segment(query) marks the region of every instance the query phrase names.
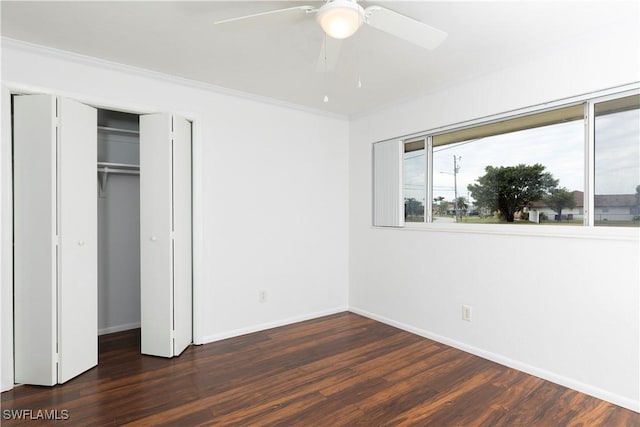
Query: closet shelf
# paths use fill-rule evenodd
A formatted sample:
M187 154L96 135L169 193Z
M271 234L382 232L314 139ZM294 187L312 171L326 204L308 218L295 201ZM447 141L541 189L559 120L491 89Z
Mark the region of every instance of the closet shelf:
M101 131L105 132L118 133L126 134L139 135L139 131L127 129L118 128L102 126L98 126L98 130Z

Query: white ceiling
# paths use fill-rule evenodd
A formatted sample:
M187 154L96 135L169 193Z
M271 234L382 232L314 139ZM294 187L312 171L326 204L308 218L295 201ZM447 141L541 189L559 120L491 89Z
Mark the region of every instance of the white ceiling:
M344 115L356 114L447 86L537 55L556 45L576 41L587 33L602 32L622 22L637 21L640 14L640 1L492 1L380 1L360 2L365 6L379 4L445 31L450 35L438 49L427 51L365 25L352 37L343 42L336 69L326 73L315 71L323 36L312 15L271 15L270 19L252 19L224 25L213 25L214 21L242 15L307 4L319 7L322 1L220 1L172 2L126 1L120 2L72 1L68 2L2 1L2 36L108 60ZM322 103L325 92L329 94L330 102ZM358 90L357 81L360 76L363 86Z

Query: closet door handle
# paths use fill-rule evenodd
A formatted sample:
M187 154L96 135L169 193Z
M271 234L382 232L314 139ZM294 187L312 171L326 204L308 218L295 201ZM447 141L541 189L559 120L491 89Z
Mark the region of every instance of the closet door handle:
M78 246L84 246L85 244L86 243L82 240L80 240L77 242Z
M157 237L154 235L155 236L151 236L150 239L153 243L154 242L157 241Z

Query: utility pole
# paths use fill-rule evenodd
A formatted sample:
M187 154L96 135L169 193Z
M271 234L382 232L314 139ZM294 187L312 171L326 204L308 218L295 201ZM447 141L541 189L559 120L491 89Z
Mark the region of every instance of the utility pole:
M453 173L441 171L440 173L444 174L453 175L454 177L454 210L456 222L459 222L458 208L458 204L457 181L457 175L460 169L458 162L461 158L460 156L453 155L454 165L453 169Z
M454 184L454 210L455 214L456 222L460 222L458 206L457 180L457 175L459 171L460 166L457 162L461 159L461 157L454 154L453 156L454 168L453 166Z

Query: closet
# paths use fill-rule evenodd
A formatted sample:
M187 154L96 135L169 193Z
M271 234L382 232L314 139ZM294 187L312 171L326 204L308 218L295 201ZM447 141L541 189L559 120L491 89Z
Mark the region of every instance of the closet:
M139 171L139 116L135 114L99 109L98 114L97 150L98 216L98 333L102 334L121 331L140 327L140 206Z
M97 331L108 332L142 326L141 353L172 358L178 355L192 342L191 122L168 113L137 115L97 109L69 99L47 95L15 95L13 100L14 234L14 341L15 379L17 383L48 385L65 382L97 364Z

